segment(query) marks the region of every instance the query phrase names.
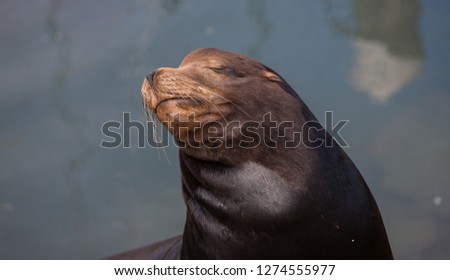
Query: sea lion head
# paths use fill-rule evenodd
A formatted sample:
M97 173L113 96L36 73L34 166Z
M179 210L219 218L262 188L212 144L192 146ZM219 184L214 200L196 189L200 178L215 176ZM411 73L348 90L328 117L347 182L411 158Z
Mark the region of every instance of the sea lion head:
M152 111L174 136L177 142L187 149L191 154L208 159L230 160L234 151L239 153L239 159L244 160L246 155L251 156L258 151L249 149L245 151L236 147L236 143L240 143L244 147L253 141L239 141L246 137L242 132L242 128L251 123L253 137L260 137L262 126L257 124L263 121L265 115L270 114L271 121L292 121L292 116L297 115L302 111L301 101L291 87L279 75L269 68L258 62L242 55L211 48L196 49L185 57L178 68L160 68L145 77L142 87L142 93L145 106ZM223 146L233 141L231 149L224 153ZM204 149L204 145L208 147L213 149ZM194 152L193 147L199 148Z

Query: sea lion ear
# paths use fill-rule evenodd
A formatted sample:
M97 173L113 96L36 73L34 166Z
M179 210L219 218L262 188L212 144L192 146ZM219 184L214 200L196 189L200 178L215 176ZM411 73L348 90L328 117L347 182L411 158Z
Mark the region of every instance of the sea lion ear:
M264 75L269 81L273 82L277 82L282 83L283 81L281 77L274 73L269 71L264 71Z

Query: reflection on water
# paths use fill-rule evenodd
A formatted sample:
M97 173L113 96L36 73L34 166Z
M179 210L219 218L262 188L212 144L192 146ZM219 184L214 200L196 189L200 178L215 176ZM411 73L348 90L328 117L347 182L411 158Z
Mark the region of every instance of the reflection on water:
M422 64L422 59L418 58L399 57L392 54L385 44L379 42L356 38L353 43L355 51L355 63L350 75L350 83L357 89L367 93L374 99L380 102L385 102L403 86L414 79L420 72Z
M357 89L367 93L374 99L380 102L385 102L405 85L412 80L420 73L423 62L422 50L418 31L419 25L420 7L417 0L382 0L378 1L362 0L353 2L353 18L346 23L339 20L335 21L337 28L353 35L354 62L349 79L351 84Z
M347 150L365 177L382 211L396 258L450 258L450 228L450 175L447 170L450 165L450 113L449 46L450 6L447 2L387 0L377 1L292 1L289 5L278 1L206 1L195 0L145 1L141 0L98 2L73 2L58 0L33 1L29 4L8 0L0 3L0 82L1 86L0 99L0 156L0 258L36 259L43 258L99 258L181 233L185 216L181 194L176 148L165 149L171 165L160 150L137 148L137 138L131 135L132 148L106 150L98 147L103 137L99 128L105 121L122 119L123 112L130 112L133 120L144 120L139 92L143 77L157 67L177 65L185 54L198 47L216 47L249 55L261 61L283 75L320 119L324 111L333 110L337 117L350 120L343 133L351 146ZM385 106L372 102L358 91L363 91Z

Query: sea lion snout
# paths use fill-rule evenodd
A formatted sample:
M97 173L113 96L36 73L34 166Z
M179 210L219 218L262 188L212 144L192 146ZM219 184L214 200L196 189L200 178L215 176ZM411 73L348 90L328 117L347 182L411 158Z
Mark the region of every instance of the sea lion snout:
M143 83L141 89L141 93L144 100L144 103L149 104L151 104L151 94L153 86L150 82L149 77L151 75L149 75L144 78Z
M156 72L157 71L154 71L145 77L149 84L153 89L154 85L153 79Z

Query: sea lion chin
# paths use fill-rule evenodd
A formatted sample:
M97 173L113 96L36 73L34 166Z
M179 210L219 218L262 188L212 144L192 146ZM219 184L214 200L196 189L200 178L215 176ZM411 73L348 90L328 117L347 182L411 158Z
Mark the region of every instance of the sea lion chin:
M145 106L167 127L179 144L190 144L180 146L180 163L183 195L187 210L187 216L183 235L142 248L112 257L131 259L171 259L175 258L188 259L392 259L392 254L382 219L375 201L363 178L351 160L337 144L312 146L318 140L331 138L301 99L282 77L266 66L245 56L215 49L208 48L195 50L185 57L178 68L160 68L145 78L142 87L142 94ZM293 140L299 140L297 145L286 145Z

